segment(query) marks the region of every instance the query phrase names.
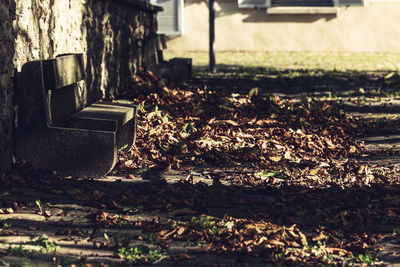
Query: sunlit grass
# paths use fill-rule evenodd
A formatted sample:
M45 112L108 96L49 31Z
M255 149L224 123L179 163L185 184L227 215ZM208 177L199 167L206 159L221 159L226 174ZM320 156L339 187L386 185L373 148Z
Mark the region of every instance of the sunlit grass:
M396 71L400 70L400 53L328 53L294 52L216 52L216 63L223 65L235 65L251 67L261 67L280 70L285 69L301 69L305 70L310 69L318 69L330 71L346 71L350 70L357 71L371 71L375 70ZM165 50L164 53L165 58L168 59L175 57L188 57L193 59L193 66L204 66L208 65L208 52L186 52Z

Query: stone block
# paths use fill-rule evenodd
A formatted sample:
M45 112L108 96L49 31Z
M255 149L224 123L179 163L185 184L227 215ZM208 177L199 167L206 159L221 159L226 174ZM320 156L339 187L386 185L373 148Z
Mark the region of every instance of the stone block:
M190 58L173 58L172 60L166 61L155 66L154 73L159 76L165 79L172 81L176 83L182 83L191 79L192 75L192 59Z

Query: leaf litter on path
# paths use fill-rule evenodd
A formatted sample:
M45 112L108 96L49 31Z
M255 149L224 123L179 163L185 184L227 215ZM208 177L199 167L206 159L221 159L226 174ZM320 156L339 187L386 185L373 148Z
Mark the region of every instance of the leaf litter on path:
M299 100L261 95L253 90L248 95L216 91L205 88L168 87L148 71L138 76L131 92L125 96L139 105L137 142L131 152L119 153L119 163L111 174L135 180L136 174L180 170L189 178L197 173L213 180L212 185L187 179L173 184L163 181L123 186L93 187L97 182L72 178L67 179L37 171L25 164L15 169L13 173L1 177L4 187L2 193L4 197L0 209L3 213L20 212L22 206L6 200L13 188L30 187L59 197L70 198L97 209L87 216L98 229L125 225L147 232L147 237L132 236L131 238L153 243L165 252L172 242L184 241L199 247L183 253L181 257L168 257L164 260L194 260L196 253L215 253L237 257L248 255L260 257L263 261L297 265L360 264L374 262L375 244L399 220L398 195L400 189L394 177L388 178L387 173L349 159L367 155L364 144L356 141L369 128L374 127L372 122L341 114L335 102L304 98ZM141 214L163 214L167 218L143 221L134 219ZM124 258L133 258L129 253L125 250ZM113 249L122 249L119 244Z

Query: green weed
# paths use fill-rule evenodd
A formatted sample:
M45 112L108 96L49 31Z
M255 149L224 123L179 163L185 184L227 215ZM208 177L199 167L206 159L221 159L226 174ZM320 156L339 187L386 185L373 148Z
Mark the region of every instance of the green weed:
M131 206L126 206L123 208L123 212L126 213L135 213L143 211L144 206L143 205L139 205L135 207Z
M124 150L128 147L128 144L124 144L121 148L120 147L118 151L120 152Z
M393 229L393 235L395 236L399 236L400 234L400 228L397 227Z
M198 247L203 247L207 244L204 240L200 239L195 239L197 240L187 240L186 243L187 246Z
M272 170L266 170L263 172L261 172L255 173L263 179L267 179L273 177L273 178L282 179L286 179L290 178L286 175L280 172Z
M227 229L224 223L225 222L217 222L217 221L214 217L210 216L206 216L202 215L197 217L192 217L191 221L188 225L195 230L200 231L206 230L207 233L211 235L217 235L221 233L226 231Z
M11 224L4 222L2 226L0 227L0 231L2 229L6 230L11 228L13 226Z
M183 130L184 132L185 133L190 134L194 132L195 130L196 132L196 128L190 123L186 123Z
M150 251L148 247L143 245L137 245L139 246L131 247L132 248L122 247L117 250L117 252L118 256L122 259L125 259L129 261L133 261L133 260L141 258L143 255L149 253L149 251Z
M377 260L373 255L369 254L362 254L358 255L356 259L361 262L367 264L367 266L369 266L373 265L373 263Z
M34 244L38 245L40 248L40 250L43 254L43 252L48 253L53 253L59 250L60 248L54 241L50 241L47 235L46 234L42 234L37 240L35 240Z
M149 251L149 258L148 258L151 263L154 263L158 261L164 257L164 253L161 251L157 249L153 249Z
M324 240L318 240L317 242L317 246L320 247L326 247L329 239L329 236L326 236Z
M252 88L248 94L249 98L250 98L255 95L258 95L259 93L259 88Z
M150 250L147 246L141 245L136 246L131 248L127 248L123 247L119 249L118 249L117 253L120 258L128 261L132 261L140 259L143 259L145 262L154 263L158 261L164 257L164 253L157 249L152 249Z
M38 199L38 200L35 201L36 204L39 209L40 213L43 213L44 210L49 208L50 207L50 203L48 202L44 203L40 202L42 201Z

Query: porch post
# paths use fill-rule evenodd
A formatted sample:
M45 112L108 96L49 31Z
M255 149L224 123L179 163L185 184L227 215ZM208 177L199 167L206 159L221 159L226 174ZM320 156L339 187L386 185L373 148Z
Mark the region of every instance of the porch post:
M214 4L214 0L209 0L209 71L210 73L214 73L216 72L215 65L215 53L214 49L215 33L215 15Z

